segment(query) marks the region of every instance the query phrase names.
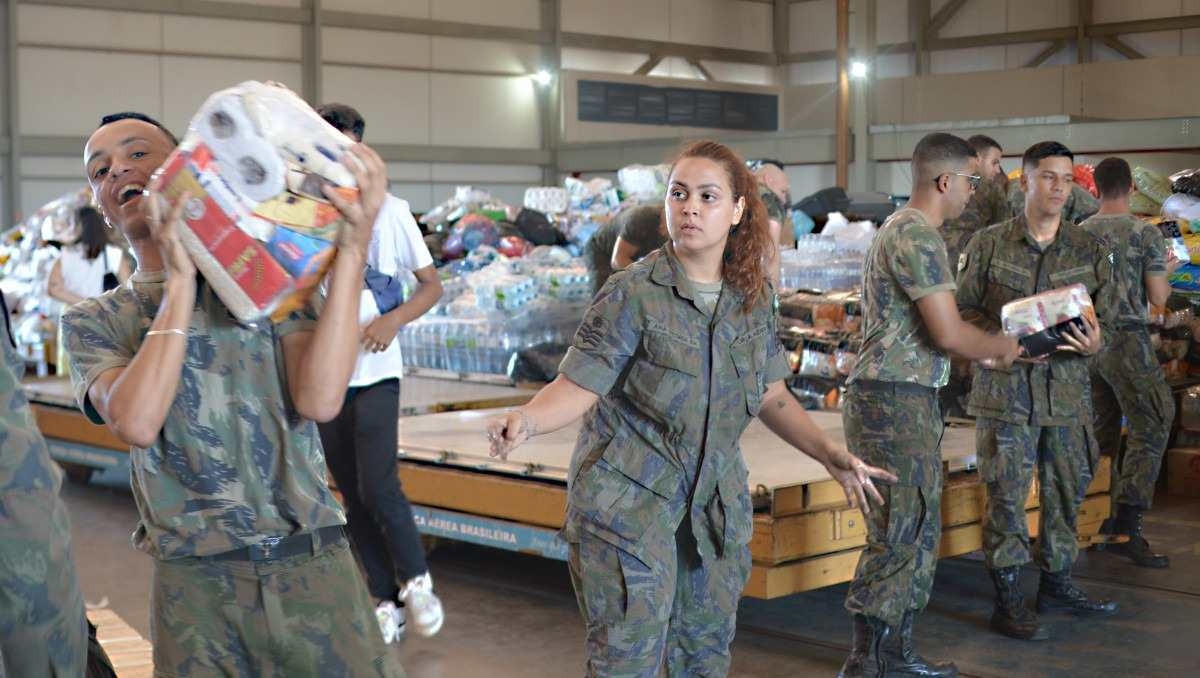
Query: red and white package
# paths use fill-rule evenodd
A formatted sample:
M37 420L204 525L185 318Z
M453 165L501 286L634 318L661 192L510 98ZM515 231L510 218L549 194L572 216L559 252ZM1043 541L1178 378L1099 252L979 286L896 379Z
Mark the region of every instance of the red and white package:
M278 320L305 303L331 264L343 219L341 213L323 196L322 186L329 185L350 201L358 192L351 172L339 162L352 142L320 118L306 103L289 90L252 81L212 94L192 120L184 139L151 180L151 190L172 206L185 191L191 196L183 211L184 228L180 230L181 239L195 266L238 321L253 322L268 317Z
M1062 335L1070 325L1082 326L1084 317L1096 323L1096 315L1092 299L1083 284L1075 284L1009 302L1001 308L1001 323L1004 334L1019 338L1029 356L1038 357L1052 353L1062 343Z

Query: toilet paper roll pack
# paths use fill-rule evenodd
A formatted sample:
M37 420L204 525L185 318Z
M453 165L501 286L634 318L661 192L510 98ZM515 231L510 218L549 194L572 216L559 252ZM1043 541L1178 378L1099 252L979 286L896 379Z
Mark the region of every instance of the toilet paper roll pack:
M1016 337L1030 357L1041 357L1054 352L1060 346L1069 326L1083 327L1083 318L1089 318L1095 323L1096 315L1092 299L1083 285L1078 284L1056 289L1006 303L1001 310L1001 323L1004 334Z
M306 103L289 90L252 81L212 94L194 117L183 140L152 179L151 190L171 206L186 192L192 196L182 212L186 228L180 229L181 239L201 274L237 320L249 323L269 317L277 321L305 303L333 260L338 231L344 225L341 213L323 196L321 185L329 184L350 201L358 195L354 177L340 161L352 142L324 121Z

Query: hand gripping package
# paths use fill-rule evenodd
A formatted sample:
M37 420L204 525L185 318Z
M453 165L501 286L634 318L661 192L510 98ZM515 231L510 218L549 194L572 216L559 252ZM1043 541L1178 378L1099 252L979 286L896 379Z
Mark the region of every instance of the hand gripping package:
M1006 303L1001 310L1001 323L1004 334L1018 338L1019 342L1029 357L1042 357L1050 354L1066 343L1064 339L1071 324L1082 330L1085 316L1095 322L1096 316L1092 299L1084 286L1077 284L1052 290Z
M252 81L212 94L191 121L185 138L152 179L151 189L173 206L185 191L192 196L183 210L182 242L196 266L236 319L248 323L268 317L277 320L304 304L332 262L343 215L323 196L322 185L331 184L345 199L354 200L358 190L352 173L340 162L352 142L319 117L306 103L289 90Z

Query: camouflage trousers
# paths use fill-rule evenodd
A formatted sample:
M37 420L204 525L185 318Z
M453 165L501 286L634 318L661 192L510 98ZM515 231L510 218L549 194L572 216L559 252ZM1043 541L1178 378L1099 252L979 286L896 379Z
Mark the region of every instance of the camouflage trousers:
M83 601L78 585L69 539L70 529L67 511L55 490L10 490L0 494L0 676L24 677L60 676L73 678L83 675L87 657L88 634Z
M1144 328L1137 331L1110 331L1106 349L1095 357L1092 367L1092 389L1095 414L1095 433L1102 453L1112 457L1112 502L1147 509L1152 505L1155 487L1175 416L1175 403L1161 368L1157 362L1148 332ZM1127 419L1128 435L1123 454L1119 453L1122 415Z
M316 552L270 561L222 561L209 558L190 558L156 561L152 596L151 631L156 676L242 676L290 678L297 676L404 676L397 659L385 646L364 585L348 545L344 542L322 545Z
M717 678L727 676L730 664L730 645L734 637L738 602L749 576L751 563L748 544L719 558L701 561L689 519L685 518L674 539L646 537L638 556L617 547L586 530L580 530L580 542L569 544L568 561L577 601L586 626L587 676L657 678L665 667L668 677Z
M987 566L992 569L1023 565L1032 560L1025 505L1035 472L1039 482L1040 524L1037 551L1033 559L1043 571L1059 572L1072 566L1077 555L1076 528L1078 512L1099 457L1090 422L1077 426L1038 426L1010 423L980 416L977 422L977 451L981 476L986 485L987 497L983 531L983 545Z
M865 517L868 532L867 546L860 557L853 580L849 586L845 606L851 612L876 618L896 627L908 611L919 611L927 605L932 589L941 531L941 472L940 441L944 428L935 390L911 385L870 382L850 384L844 403L843 420L848 448L867 463L884 468L898 476L896 484L875 483L886 503L875 507Z

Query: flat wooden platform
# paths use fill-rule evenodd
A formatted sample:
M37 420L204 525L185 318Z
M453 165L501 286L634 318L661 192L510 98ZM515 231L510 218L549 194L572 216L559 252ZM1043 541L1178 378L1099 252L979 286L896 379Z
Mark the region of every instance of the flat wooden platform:
M526 402L535 394L534 390L501 385L441 379L417 376L408 376L401 381L400 417L448 411L517 406ZM26 394L33 403L75 409L77 406L70 380L62 377L28 378L22 383Z
M87 616L97 628L97 639L112 663L114 669L119 678L150 678L153 674L152 644L140 635L113 611L109 609L87 610Z

